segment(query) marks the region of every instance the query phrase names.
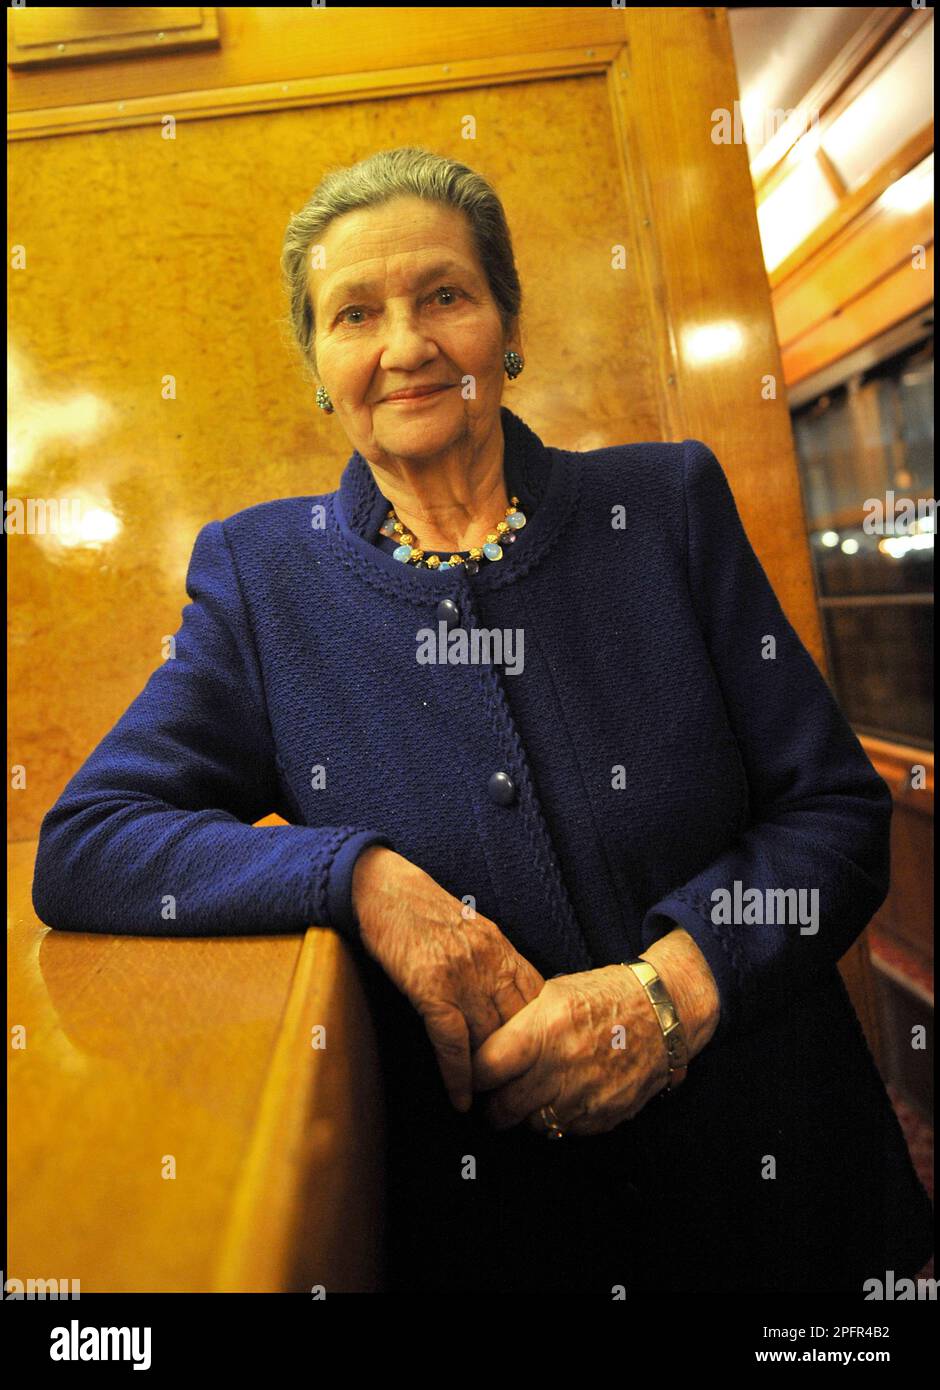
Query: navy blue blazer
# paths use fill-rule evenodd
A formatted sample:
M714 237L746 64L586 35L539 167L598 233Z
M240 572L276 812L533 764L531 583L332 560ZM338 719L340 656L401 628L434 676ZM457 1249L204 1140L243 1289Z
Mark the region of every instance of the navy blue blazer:
M358 955L380 1023L388 1093L392 1280L475 1280L495 1249L538 1240L551 1182L573 1192L582 1160L596 1195L552 1249L590 1239L600 1283L625 1265L623 1230L638 1231L637 1209L665 1203L686 1262L652 1275L662 1229L630 1243L641 1271L672 1289L730 1277L775 1287L844 1287L929 1256L929 1207L836 968L888 892L891 799L778 601L748 539L722 468L704 442L642 443L578 453L544 446L527 425L503 407L506 483L531 515L501 561L437 571L402 565L376 540L389 506L358 451L348 461L336 493L272 500L203 526L194 544L176 649L74 775L42 822L32 896L39 918L56 929L178 935L301 931L312 922L341 931ZM352 869L363 847L379 842L396 850L496 923L545 977L622 962L680 923L695 939L718 982L720 1025L678 1091L607 1135L549 1145L519 1129L494 1137L480 1115L451 1112L421 1025L362 950L351 900ZM457 642L522 634L513 659L445 660ZM486 1154L496 1187L450 1180L453 1164L467 1152ZM289 827L253 826L274 811Z

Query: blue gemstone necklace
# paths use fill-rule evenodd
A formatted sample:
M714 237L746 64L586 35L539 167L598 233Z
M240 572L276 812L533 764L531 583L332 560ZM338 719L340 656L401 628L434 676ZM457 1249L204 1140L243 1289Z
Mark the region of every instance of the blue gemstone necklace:
M442 560L435 554L427 555L398 519L393 508L389 510L388 517L380 528L380 534L398 539L400 543L393 553L393 557L403 563L443 570L464 564L469 574L477 573L481 560L500 561L503 556L503 545L515 542L518 531L527 524L525 515L519 508L519 499L513 496L502 520L497 523L493 531L487 534L483 545L469 549L466 560L460 553L451 554L448 560Z

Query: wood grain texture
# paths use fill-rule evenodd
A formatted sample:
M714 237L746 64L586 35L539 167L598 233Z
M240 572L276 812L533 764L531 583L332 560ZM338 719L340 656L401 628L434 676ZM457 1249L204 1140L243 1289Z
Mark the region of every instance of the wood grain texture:
M26 1046L9 1052L8 1277L80 1279L81 1292L297 1291L321 1282L328 1290L374 1283L379 1211L377 1148L381 1138L371 1028L347 951L334 933L312 928L306 937L140 938L49 931L36 920L29 899L35 843L9 845L11 912L9 936L8 1029L24 1029ZM310 1029L321 1022L327 1028L327 1048L312 1050ZM166 1177L168 1157L175 1163L175 1177Z

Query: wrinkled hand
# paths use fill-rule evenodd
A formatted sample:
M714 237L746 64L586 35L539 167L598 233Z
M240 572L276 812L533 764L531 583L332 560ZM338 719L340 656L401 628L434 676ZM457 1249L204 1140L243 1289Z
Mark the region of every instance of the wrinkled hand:
M370 846L357 858L353 875L353 900L364 946L422 1017L452 1104L460 1111L468 1111L472 1104L471 1048L477 1048L537 995L544 983L541 974L514 947L494 922L464 905L423 870L387 847Z
M643 988L631 969L618 965L548 979L540 993L483 1043L472 1059L475 1090L496 1090L486 1106L489 1119L497 1129L508 1128L526 1119L534 1130L545 1131L539 1108L552 1105L563 1133L581 1135L603 1133L635 1115L669 1082L668 1056L659 1022Z

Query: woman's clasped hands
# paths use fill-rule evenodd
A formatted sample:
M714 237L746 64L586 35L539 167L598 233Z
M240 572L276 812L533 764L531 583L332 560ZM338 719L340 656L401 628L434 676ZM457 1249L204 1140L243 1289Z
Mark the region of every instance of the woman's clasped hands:
M639 981L626 966L614 965L575 974L555 976L547 981L538 995L487 1039L473 1056L474 1090L494 1091L487 1103L488 1118L498 1130L525 1121L540 1132L546 1128L540 1109L550 1105L563 1134L585 1135L603 1133L637 1114L668 1082L668 1055L657 1017Z
M466 907L411 861L384 846L370 846L355 861L352 896L363 944L421 1015L451 1101L460 1112L470 1110L473 1091L488 1093L485 1111L497 1130L524 1122L544 1133L543 1107L551 1106L563 1134L600 1134L635 1116L669 1081L668 1053L656 1015L639 979L624 964L544 979L491 920ZM713 977L691 937L678 927L644 951L669 988L685 1030L690 1059L707 1042L718 1022L718 996Z

